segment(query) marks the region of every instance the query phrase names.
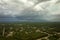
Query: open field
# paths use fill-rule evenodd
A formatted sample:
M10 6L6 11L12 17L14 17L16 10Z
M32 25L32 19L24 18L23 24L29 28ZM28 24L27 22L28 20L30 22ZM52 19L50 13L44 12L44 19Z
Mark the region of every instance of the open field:
M40 23L36 22L32 23L33 22L29 23L27 22L25 23L0 23L0 40L60 40L60 23L55 23L57 22L52 23L50 22L51 23L46 22L48 23Z

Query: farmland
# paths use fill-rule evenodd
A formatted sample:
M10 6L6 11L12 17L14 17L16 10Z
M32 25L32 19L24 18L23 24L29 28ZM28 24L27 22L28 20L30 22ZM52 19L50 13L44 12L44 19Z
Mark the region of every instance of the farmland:
M51 23L53 22L48 23L50 22L45 23L33 22L29 22L31 23L27 22L26 23L24 22L20 23L0 23L0 40L60 40L60 23L56 22Z

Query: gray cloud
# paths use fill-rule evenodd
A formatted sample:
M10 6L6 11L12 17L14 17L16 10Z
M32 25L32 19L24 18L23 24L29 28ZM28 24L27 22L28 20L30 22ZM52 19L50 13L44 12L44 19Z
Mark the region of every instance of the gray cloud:
M15 21L13 20L18 21L54 21L52 22L56 21L60 21L60 10L59 12L60 8L60 5L59 7L60 3L56 3L60 0L36 0L38 1L34 0L33 1L31 0L2 0L4 1L0 0L0 21L4 20L2 21L6 20L5 21L9 20L10 21Z

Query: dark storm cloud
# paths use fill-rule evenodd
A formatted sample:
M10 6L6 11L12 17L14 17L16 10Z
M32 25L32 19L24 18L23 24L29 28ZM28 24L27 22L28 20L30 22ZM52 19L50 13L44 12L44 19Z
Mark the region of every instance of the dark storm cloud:
M60 18L59 14L60 16L60 10L59 12L60 8L60 5L59 7L60 3L60 2L57 2L60 0L0 0L0 21L59 21L60 20L59 16Z

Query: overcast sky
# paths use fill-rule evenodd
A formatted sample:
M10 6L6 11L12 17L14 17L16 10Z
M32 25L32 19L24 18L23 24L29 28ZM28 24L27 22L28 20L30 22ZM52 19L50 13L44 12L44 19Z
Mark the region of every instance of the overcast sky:
M46 22L44 21L49 22L60 22L60 0L0 0L0 22L7 22L20 21L32 21L37 22L35 21L42 22Z

